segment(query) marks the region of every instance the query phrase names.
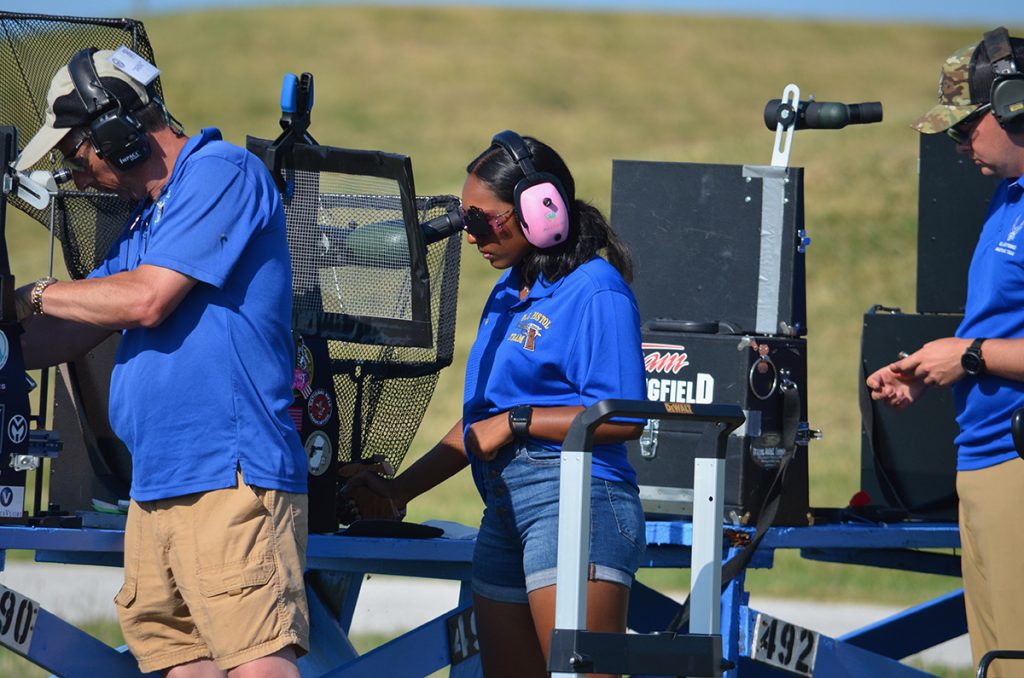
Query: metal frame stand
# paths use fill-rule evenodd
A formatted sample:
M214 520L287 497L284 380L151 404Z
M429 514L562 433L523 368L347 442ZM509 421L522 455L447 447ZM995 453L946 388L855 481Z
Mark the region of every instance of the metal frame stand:
M449 665L453 678L482 677L474 629L469 584L474 539L449 538L419 540L310 535L308 551L307 591L311 616L311 653L299 661L303 676L426 676ZM772 568L775 549L799 549L804 558L829 562L867 564L883 568L958 575L958 558L935 551L959 546L959 533L956 524L838 524L796 528L771 527L748 567ZM962 593L958 590L837 638L818 634L813 675L828 678L897 678L928 675L898 661L967 632ZM754 658L751 646L759 611L749 607L742 574L724 587L718 607L720 633L707 636L660 636L681 607L677 601L637 581L631 590L628 626L643 643L642 654L704 654L703 664L710 664L712 656L736 665L722 674L728 678L784 675ZM461 581L460 597L449 610L372 651L359 655L349 641L352 621L363 578L368 573ZM136 665L122 649L111 648L40 608L30 641L23 649L10 648L37 664L71 678L101 676L139 676ZM39 562L122 566L123 533L117 530L29 527L0 525L0 555L7 549L33 549ZM647 522L647 546L642 567L687 568L702 538L701 525L685 521ZM611 652L630 651L616 634L582 634L584 651L591 649L587 643L606 644ZM676 664L660 675L688 674L684 664ZM729 543L721 551L727 560L741 549ZM707 615L694 606L694 624ZM736 530L730 527L726 536L733 540Z
M548 666L554 678L565 678L577 673L650 673L697 676L720 676L723 670L719 604L721 585L722 534L721 526L725 477L725 455L727 435L745 421L739 406L687 405L605 399L577 415L564 442L561 462L556 609ZM636 417L652 419L686 419L714 425L717 433L713 456L695 460L694 517L694 539L691 585L692 613L689 634L632 635L586 632L586 590L590 526L591 452L595 427L613 417Z

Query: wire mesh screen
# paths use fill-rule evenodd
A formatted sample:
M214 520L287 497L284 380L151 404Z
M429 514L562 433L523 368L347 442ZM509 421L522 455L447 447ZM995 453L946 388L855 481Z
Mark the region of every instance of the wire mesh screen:
M453 356L460 257L460 237L448 237L429 244L420 225L453 210L460 204L455 196L415 197L411 164L407 156L299 143L282 148L277 142L248 137L247 148L273 167L277 152L286 154L281 171L293 275L294 330L303 334L326 338L339 419L337 454L341 463L385 459L398 470L432 397L440 370L451 364Z
M460 264L460 238L451 237L427 246L427 265L430 283L430 320L434 341L431 347L380 345L340 341L328 341L340 419L338 449L341 462L368 460L378 456L387 460L395 470L399 468L430 402L441 369L451 364L454 347L456 305ZM416 199L421 222L441 215L459 204L455 196ZM389 249L391 241L384 240L384 249ZM377 294L385 294L384 288L377 287ZM392 253L384 252L381 257L391 257Z
M289 245L293 258L293 291L297 314L327 313L412 320L410 255L398 183L394 179L325 172L296 171L294 175L296 196L319 190L319 199L315 202L293 196L289 206Z
M41 126L45 116L46 96L52 76L82 48L116 49L124 44L152 63L156 64L153 51L142 23L134 20L72 17L0 12L0 123L18 127L21 149ZM122 229L134 205L110 193L68 190L54 201L55 235L60 240L68 272L74 278L84 277L99 263ZM9 202L48 228L50 209L36 210L12 194ZM39 162L35 169L56 170L62 163L58 153L54 152ZM162 99L163 95L158 78L152 86Z

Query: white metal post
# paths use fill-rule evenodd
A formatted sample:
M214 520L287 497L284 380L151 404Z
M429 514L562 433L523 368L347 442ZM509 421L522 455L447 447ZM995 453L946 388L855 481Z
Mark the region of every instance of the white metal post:
M583 630L586 626L586 590L591 514L590 498L592 457L590 453L563 450L561 457L559 501L559 519L557 555L555 628L569 630ZM570 678L578 674L566 673L552 673L553 678Z
M725 459L697 458L694 462L694 505L692 529L690 613L690 634L720 634L720 608L723 534L722 523L725 476Z

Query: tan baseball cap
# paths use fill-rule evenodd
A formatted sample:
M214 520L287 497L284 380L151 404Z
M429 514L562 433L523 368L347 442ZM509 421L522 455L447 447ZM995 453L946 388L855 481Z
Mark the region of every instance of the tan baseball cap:
M96 118L98 113L113 109L118 103L129 111L135 111L150 102L150 96L145 86L113 65L110 58L115 53L110 50L98 50L92 54L93 63L102 86L116 101L102 111L91 111L75 86L67 65L61 67L53 77L47 95L47 106L43 124L22 150L16 164L16 171L24 171L36 164L67 135L72 128L86 126Z

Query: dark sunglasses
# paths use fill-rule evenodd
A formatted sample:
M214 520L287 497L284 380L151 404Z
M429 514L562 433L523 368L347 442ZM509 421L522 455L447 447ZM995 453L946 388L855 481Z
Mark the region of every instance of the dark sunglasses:
M463 229L475 238L479 239L501 230L514 213L514 209L510 209L497 215L489 215L475 205L466 210L460 207Z
M983 116L989 112L991 108L991 104L984 104L970 114L960 122L946 130L946 134L957 144L965 144L969 143L973 129Z
M78 159L79 152L82 146L89 138L88 134L81 132L79 137L76 141L70 153L62 156L62 161L65 168L72 171L83 172L88 171L82 160Z

